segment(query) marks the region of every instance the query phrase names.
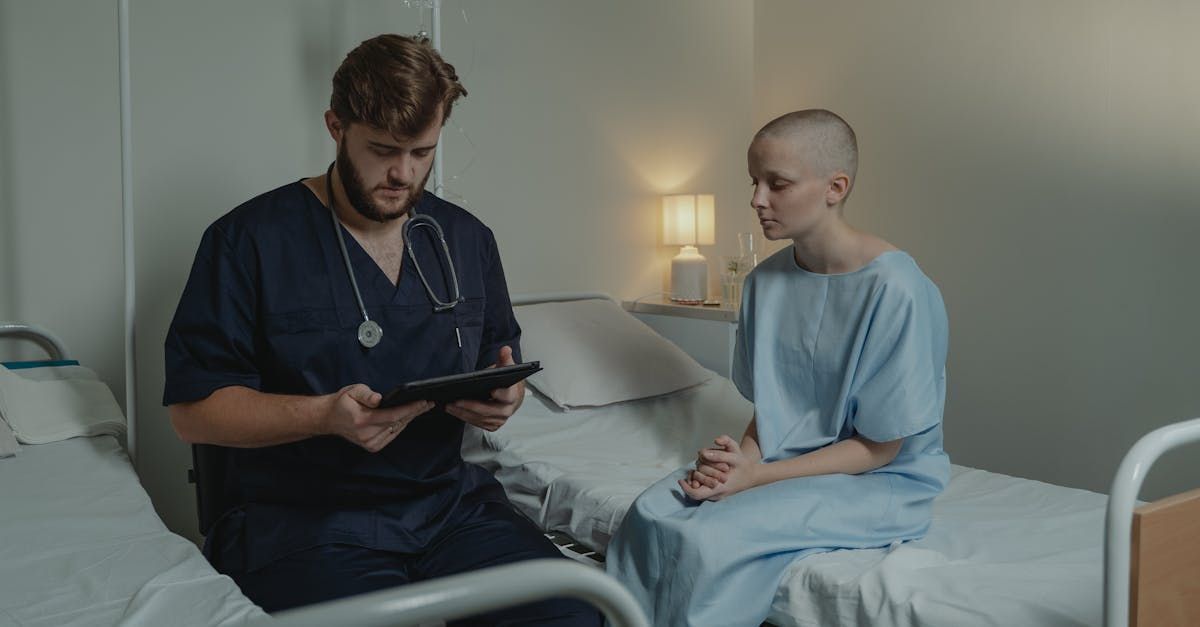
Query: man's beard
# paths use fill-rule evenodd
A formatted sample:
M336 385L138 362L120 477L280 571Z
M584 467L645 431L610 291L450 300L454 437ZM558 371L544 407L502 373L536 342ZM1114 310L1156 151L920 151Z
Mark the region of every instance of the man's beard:
M383 223L403 217L418 203L421 198L430 173L428 172L418 184L408 188L409 196L400 211L393 213L386 213L374 202L365 188L365 184L357 169L350 159L343 143L339 150L336 165L343 187L351 207L364 217L373 221Z

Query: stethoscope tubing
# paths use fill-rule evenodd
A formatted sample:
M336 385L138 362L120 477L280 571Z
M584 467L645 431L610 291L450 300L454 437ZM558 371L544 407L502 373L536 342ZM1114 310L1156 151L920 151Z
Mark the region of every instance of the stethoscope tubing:
M452 256L450 252L441 226L432 216L416 213L410 210L410 216L402 231L405 246L419 278L423 284L436 312L446 311L452 309L458 304L463 301ZM452 300L446 301L441 301L428 282L415 255L411 239L411 230L421 226L433 229L441 245L450 273L453 296Z
M407 221L402 230L402 238L406 249L421 282L433 306L435 312L441 312L450 310L463 301L456 270L442 227L432 216L418 213L410 207ZM450 301L442 301L433 290L414 252L411 233L413 229L422 226L431 228L439 241L450 273L452 293ZM363 319L359 329L359 341L366 349L376 345L382 337L382 327L370 320L349 257L342 230L342 225L335 212L332 179L333 163L326 171L326 188L331 218L343 263L348 275L355 298Z

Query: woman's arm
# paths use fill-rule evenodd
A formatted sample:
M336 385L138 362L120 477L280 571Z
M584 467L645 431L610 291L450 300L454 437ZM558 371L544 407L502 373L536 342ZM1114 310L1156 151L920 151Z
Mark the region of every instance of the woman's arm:
M830 474L860 474L880 468L894 460L903 443L903 439L886 442L875 442L858 435L856 435L797 457L764 464L757 464L753 471L754 479L751 488L789 478Z
M891 462L897 456L904 439L878 443L857 435L794 458L764 464L758 443L756 426L753 420L746 430L741 445L725 435L715 439L716 447L700 450L696 468L680 485L689 496L697 500L716 500L755 487L791 478L829 474L861 474L881 467Z
M749 423L743 435L741 442L741 451L750 459L760 463L762 456L761 450L758 444L758 435L756 425L756 414Z

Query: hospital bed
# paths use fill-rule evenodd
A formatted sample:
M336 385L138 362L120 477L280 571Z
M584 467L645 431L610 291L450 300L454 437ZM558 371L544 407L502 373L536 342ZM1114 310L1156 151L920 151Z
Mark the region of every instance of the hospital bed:
M169 531L155 512L122 445L124 420L94 420L99 414L121 415L114 401L92 371L66 359L62 343L45 331L21 325L0 325L0 335L33 339L47 349L52 361L14 363L1 372L0 411L17 435L42 444L21 443L14 455L0 458L0 626L153 625L242 625L266 615L239 591L231 579L215 572L191 542ZM23 388L46 407L16 407L14 385ZM33 420L56 420L60 426L47 435L44 426L16 413L33 410ZM79 390L94 394L86 403L63 401ZM65 418L62 412L79 412Z
M687 462L718 433L740 436L753 411L728 380L698 366L602 294L523 295L512 299L523 331L523 359L540 361L554 379L531 377L524 404L502 429L491 433L469 428L463 447L464 457L493 471L516 506L546 529L571 535L583 553L599 560L635 496L655 481ZM1104 622L1106 495L955 465L946 492L935 501L930 531L921 540L875 549L833 551L796 560L781 579L768 620L779 627L830 625L961 626L967 625L1090 626ZM1141 456L1115 484L1110 527L1108 625L1195 625L1200 617L1200 490L1163 504L1152 504L1131 517L1141 479L1153 457ZM1131 523L1147 533L1147 514L1171 528L1151 541L1145 534L1130 552ZM1178 425L1172 443L1200 440L1200 419ZM654 379L653 364L690 375L636 389L647 378ZM1153 591L1162 591L1158 615L1140 616L1138 608L1128 614L1131 589L1134 607L1149 608ZM1130 563L1156 564L1155 580L1147 582ZM1161 435L1150 434L1159 445L1154 454L1165 450ZM1139 554L1150 546L1158 555ZM1141 622L1123 622L1127 614ZM1164 506L1170 515L1153 511Z
M156 513L121 442L126 426L113 397L92 371L67 358L62 342L47 331L25 325L0 324L0 337L26 338L44 347L51 360L0 365L0 627L124 625L219 626L245 625L374 627L429 624L550 597L576 597L597 606L619 627L647 626L633 598L613 580L593 569L563 560L534 560L380 591L269 616L243 595L231 579L214 571L193 543L169 531ZM17 445L12 433L26 441Z

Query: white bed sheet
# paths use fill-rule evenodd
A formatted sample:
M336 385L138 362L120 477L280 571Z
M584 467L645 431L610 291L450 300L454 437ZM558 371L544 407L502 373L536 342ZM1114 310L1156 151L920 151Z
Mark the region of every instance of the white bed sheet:
M0 626L181 625L241 625L265 614L239 591L231 579L216 572L191 542L167 530L153 508L120 444L110 435L23 446L15 457L0 460Z
M650 484L695 458L696 450L709 445L721 432L740 437L754 410L735 390L730 381L714 374L707 382L669 395L587 409L561 410L535 392L528 392L521 409L498 431L491 433L469 428L464 435L463 458L492 470L514 504L546 529L563 531L594 548L605 548L633 500Z
M773 604L769 621L781 627L827 625L882 625L936 627L979 625L1074 627L1101 623L1102 543L1106 496L954 465L950 486L935 503L932 528L924 539L886 549L830 552L798 560L786 572ZM464 444L464 457L493 471L516 506L548 529L564 531L592 547L603 551L629 505L643 489L672 470L693 460L696 450L721 433L739 437L753 410L728 380L718 376L703 385L668 396L593 409L564 412L531 392L520 411L499 431L491 433L470 429Z

